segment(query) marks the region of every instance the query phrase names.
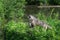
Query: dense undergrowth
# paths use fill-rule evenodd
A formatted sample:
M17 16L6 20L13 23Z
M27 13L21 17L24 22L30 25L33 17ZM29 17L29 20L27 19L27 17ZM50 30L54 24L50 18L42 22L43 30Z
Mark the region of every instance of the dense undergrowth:
M6 30L5 28L6 34L6 40L60 40L60 35L59 37L60 33L59 34L60 30L59 28L60 26L60 20L48 18L44 20L45 22L49 23L49 24L52 28L53 29L49 29L45 31L46 30L42 28L44 27L39 26L33 27L35 28L30 28L30 25L29 27L28 22L24 22L20 21L21 22L16 22L12 20L7 23L6 26ZM40 19L43 20L45 18Z
M41 5L60 5L60 1L58 0L53 0L53 3L52 0L47 1L49 0L47 0L43 1L45 0L40 0L40 3L37 4L36 1L29 1L25 0L27 1L23 0L0 0L0 40L4 40L2 39L7 40L60 40L60 8L35 8L34 6L30 8L29 7L25 8L23 8L28 5L24 5L27 3L29 5L30 2L32 6L32 4L35 5L36 3L36 5L40 4ZM28 21L30 20L27 19L28 15L29 14L36 16L37 18L38 19L43 21L50 25L52 28L53 29L49 29L45 30L44 28L40 26L36 26L32 28L30 28L29 23Z

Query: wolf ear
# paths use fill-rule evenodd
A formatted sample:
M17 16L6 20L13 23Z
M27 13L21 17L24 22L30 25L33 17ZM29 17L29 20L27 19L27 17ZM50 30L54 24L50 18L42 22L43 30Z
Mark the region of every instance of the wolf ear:
M31 18L30 14L29 17L30 18Z
M28 15L28 18L31 18L31 15Z

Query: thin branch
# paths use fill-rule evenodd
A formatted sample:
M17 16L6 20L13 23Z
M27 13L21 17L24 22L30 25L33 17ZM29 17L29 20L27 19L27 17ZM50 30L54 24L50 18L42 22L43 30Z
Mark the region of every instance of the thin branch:
M60 8L60 6L56 6L58 5L54 6L36 6L39 8Z
M43 8L60 8L60 5L55 5L43 6L32 5L28 5L24 7L32 7Z

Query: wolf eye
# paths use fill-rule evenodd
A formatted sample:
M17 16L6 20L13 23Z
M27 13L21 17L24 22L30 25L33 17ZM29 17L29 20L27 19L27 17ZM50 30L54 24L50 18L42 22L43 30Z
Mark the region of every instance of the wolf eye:
M31 18L30 15L29 18Z

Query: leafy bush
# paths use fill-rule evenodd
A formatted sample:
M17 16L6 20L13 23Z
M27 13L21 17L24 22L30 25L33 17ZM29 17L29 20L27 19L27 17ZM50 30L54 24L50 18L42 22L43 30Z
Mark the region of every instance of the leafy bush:
M49 25L51 25L52 28L54 28L51 30L49 29L47 31L44 30L45 29L39 26L37 26L33 28L29 28L29 26L27 22L23 22L23 20L26 20L22 18L24 16L24 11L26 10L24 8L26 3L26 0L0 0L0 29L2 29L3 26L4 28L3 30L5 35L4 36L5 38L4 39L6 39L6 40L60 40L60 20L59 19L60 18L60 15L58 11L60 11L60 10L58 10L59 8L57 10L56 12L54 8L52 9L52 11L50 12L51 14L50 14L48 12L46 14L48 13L49 15L46 16L46 15L44 15L46 13L44 12L45 11L44 8L43 9L44 11L41 10L36 15L38 17L38 19L40 19L40 20L44 20L45 22L49 23ZM27 1L29 5L31 3L31 4L34 4L34 5L38 3L38 4L45 5L45 4L49 4L50 5L51 4L51 5L57 5L60 4L60 1L59 0L40 0L38 1L36 0L32 2L32 1ZM33 9L35 9L35 11L39 11L32 7ZM50 7L48 11L50 11ZM15 20L17 20L16 22ZM31 10L34 11L34 10ZM18 20L20 20L18 21ZM53 12L54 11L54 12ZM59 17L59 18L58 17ZM22 21L21 21L22 20ZM7 21L7 22L6 22ZM1 34L0 34L1 35ZM1 36L0 36L1 37Z
M60 5L60 0L48 0L49 5Z
M60 22L54 24L52 24L54 23L50 20L51 25L54 25L56 27L54 28L55 27L51 27L54 29L50 30L49 28L46 32L42 27L38 26L37 26L33 28L29 28L29 27L28 23L20 22L16 22L12 20L13 21L8 22L8 24L6 24L5 29L6 36L5 34L6 40L54 40L58 39L58 40L60 39L59 36L60 38L59 34L60 35L59 33L60 29L59 31L56 30L59 29L58 27L60 26L60 23L59 25ZM57 32L58 34L56 34ZM55 21L54 20L54 22L55 22ZM51 22L52 22L52 23L51 24ZM55 24L56 24L57 25L55 25ZM58 35L58 38L57 37ZM57 27L57 29L56 28Z
M12 19L17 20L17 17L19 19L20 18L24 15L24 11L23 7L25 6L25 0L4 0L4 7L5 13L4 11L5 15L5 19L9 20L8 21Z

